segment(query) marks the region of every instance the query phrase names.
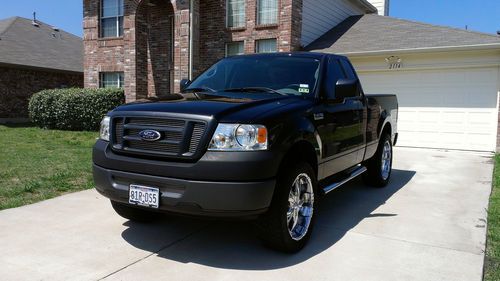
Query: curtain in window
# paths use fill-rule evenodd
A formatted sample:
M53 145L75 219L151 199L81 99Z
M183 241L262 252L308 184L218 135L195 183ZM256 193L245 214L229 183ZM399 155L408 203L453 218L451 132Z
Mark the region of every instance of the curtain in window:
M123 0L102 0L101 15L101 37L118 37L123 35L123 21L124 7Z
M228 24L227 22L228 27L244 27L245 25L245 0L228 0L227 5L227 16Z
M265 53L276 52L277 50L277 40L275 39L265 39L263 40L258 40L257 43L257 53Z
M103 72L105 73L101 73L100 86L102 88L123 88L124 84L124 73L122 72Z
M276 24L278 19L278 0L258 0L258 25L272 24Z
M244 54L244 42L242 41L240 42L236 42L228 43L226 46L226 56L231 56L240 55Z

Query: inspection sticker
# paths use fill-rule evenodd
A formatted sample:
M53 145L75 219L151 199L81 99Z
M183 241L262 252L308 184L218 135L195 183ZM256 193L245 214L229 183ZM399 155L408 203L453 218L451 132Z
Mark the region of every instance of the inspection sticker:
M298 93L304 93L306 94L310 92L309 87L309 85L307 84L300 84L299 87L298 91L300 92Z

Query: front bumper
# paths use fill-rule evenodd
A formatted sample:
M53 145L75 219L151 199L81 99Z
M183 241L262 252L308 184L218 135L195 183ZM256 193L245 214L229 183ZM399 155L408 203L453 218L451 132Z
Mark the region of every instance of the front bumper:
M204 181L253 182L259 182L276 177L283 155L272 151L234 152L224 152L208 151L199 159L195 162L182 162L170 161L166 159L149 159L120 154L115 153L107 142L98 139L93 148L93 160L94 164L107 169L171 178Z
M275 179L259 181L237 182L208 181L190 180L156 176L120 171L104 168L94 164L93 169L94 181L98 192L114 201L128 203L128 192L130 184L137 184L159 188L161 193L159 211L202 216L225 217L244 217L257 215L266 212L271 202L275 185Z

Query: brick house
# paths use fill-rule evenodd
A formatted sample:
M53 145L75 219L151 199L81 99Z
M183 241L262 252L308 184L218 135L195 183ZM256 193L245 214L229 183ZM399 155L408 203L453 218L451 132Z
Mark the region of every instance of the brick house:
M377 12L377 9L366 0L116 0L84 0L84 5L85 87L102 87L117 86L124 87L127 101L178 91L180 79L194 77L217 60L227 55L259 52L292 51L301 49L350 16Z
M28 118L27 105L32 94L44 89L67 87L83 87L83 44L81 38L39 21L17 17L0 20L0 120L7 118Z

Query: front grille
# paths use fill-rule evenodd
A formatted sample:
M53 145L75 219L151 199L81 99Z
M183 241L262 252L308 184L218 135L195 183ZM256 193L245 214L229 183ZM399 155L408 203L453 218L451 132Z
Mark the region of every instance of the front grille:
M169 157L191 159L196 155L199 149L206 132L207 124L205 121L175 119L171 118L128 117L113 117L112 128L113 135L111 139L113 151L122 153L148 156ZM145 130L153 130L158 132L162 135L158 141L147 141L142 139L139 134Z

